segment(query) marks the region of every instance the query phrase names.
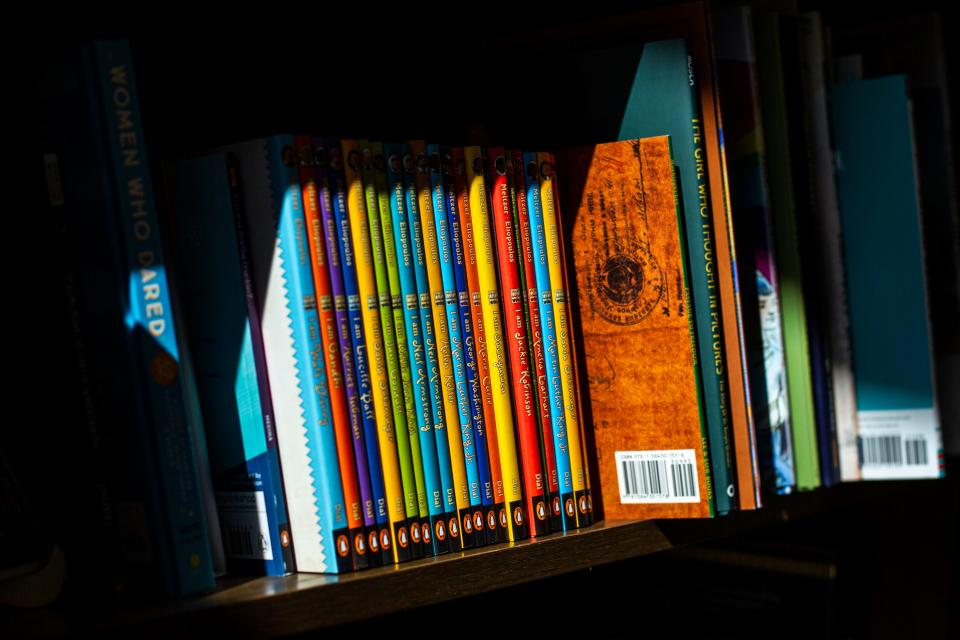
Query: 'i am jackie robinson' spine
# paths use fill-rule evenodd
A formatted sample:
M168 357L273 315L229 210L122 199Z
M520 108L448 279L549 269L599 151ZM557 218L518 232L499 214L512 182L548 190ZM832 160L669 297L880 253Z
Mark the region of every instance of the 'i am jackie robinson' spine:
M442 278L443 294L443 309L446 314L449 350L452 369L452 380L456 403L459 431L455 434L448 428L448 435L451 440L451 451L462 450L465 479L464 486L458 487L457 498L459 522L454 531L452 522L448 523L451 536L459 534L464 548L476 546L472 523L467 530L458 524L472 519L472 513L481 506L479 480L472 420L473 414L467 387L465 356L458 300L457 284L455 279L447 209L450 204L456 205L455 192L450 188L451 199L447 198L447 183L452 187L451 176L449 172L450 153L431 143L427 148L427 161L434 220L435 246ZM459 446L455 448L452 441L454 436L459 439ZM435 312L439 308L435 297ZM452 415L447 414L448 422Z
M535 409L538 422L540 453L544 476L545 511L534 511L530 516L531 521L544 519L550 531L562 530L559 490L555 452L553 448L552 421L546 383L546 368L537 292L535 268L531 246L530 222L528 212L526 171L521 150L508 151L508 181L510 185L512 214L515 229L514 242L522 267L518 269L527 331L528 356L535 383Z
M383 474L390 530L387 538L381 537L381 548L385 550L392 548L394 563L410 560L410 548L393 544L401 529L407 526L405 495L400 466L381 321L380 304L374 272L374 264L366 205L366 195L362 179L363 155L358 140L343 139L341 143L346 190L347 220L341 220L342 242L352 244L360 307L364 330L377 429L381 469ZM404 424L401 433L406 434L406 429ZM415 498L415 489L410 495Z
M473 527L477 544L497 542L496 505L503 502L502 484L493 478L499 479L499 459L495 451L491 451L488 438L490 427L494 424L492 398L489 393L489 377L484 340L478 336L482 328L482 312L480 308L475 256L472 246L472 226L469 221L469 194L463 148L451 148L452 182L447 186L448 192L451 243L453 248L455 272L462 325L469 391L473 414L472 423L476 447L481 503L481 508L473 511ZM494 529L486 527L489 515L493 517ZM472 292L477 292L477 305L473 307ZM501 487L498 501L495 493L497 486Z
M349 539L337 541L337 554L350 553L356 570L370 566L363 515L363 508L353 453L351 429L340 359L339 339L329 278L327 254L323 242L314 148L310 136L299 135L295 138L301 191L308 242L327 372L332 421L337 445L338 461L349 529Z
M557 351L560 368L562 390L574 496L573 502L564 502L564 511L568 517L575 517L578 527L589 521L586 476L578 413L579 406L577 382L574 375L572 336L570 330L570 318L567 308L567 296L563 268L560 230L554 190L555 165L551 153L536 153L541 175L540 191L544 223L544 237L549 273L557 340Z
M551 287L548 251L545 232L544 212L542 206L540 164L537 153L523 153L527 176L527 205L531 238L530 245L534 265L536 293L541 324L546 382L546 392L548 397L552 430L551 440L557 468L558 492L552 501L551 509L554 525L565 531L576 527L574 502L575 498L569 448L567 444L567 429L554 310L553 291Z
M444 492L441 480L434 423L425 341L425 333L420 311L420 301L415 270L414 247L407 210L407 193L405 188L403 162L410 157L408 144L385 144L385 150L392 231L396 244L396 257L406 337L407 359L411 372L414 406L416 412L417 442L420 452L427 506L427 515L421 514L420 529L410 531L413 542L423 544L424 555L437 555L432 532L438 521L444 521L446 517Z
M376 530L368 536L369 552L380 554L382 564L388 564L394 562L386 488L386 480L381 463L377 422L377 410L372 387L371 373L353 249L351 240L343 157L339 141L335 139L327 139L324 144L327 161L327 177L332 208L328 217L323 210L327 245L332 256L332 246L337 248L339 259L339 269L343 290L343 300L346 304L349 336L352 347L352 358L356 379L357 398L359 404L368 471L370 475Z
M526 292L522 290L519 273L519 256L516 246L516 233L512 212L510 186L508 179L508 159L503 148L489 148L488 153L488 180L490 188L490 202L493 212L493 229L496 242L506 339L511 383L515 405L516 427L519 445L526 513L533 519L531 533L542 535L549 532L546 517L544 476L540 459L536 397L532 379L523 302ZM515 525L521 526L525 524L522 510L515 513L511 510ZM534 517L538 512L543 518Z
M474 253L475 251L480 299L487 340L486 348L491 375L491 383L505 505L497 514L499 527L506 529L508 540L513 541L528 537L523 503L522 486L513 426L513 415L507 369L507 350L500 310L500 294L496 271L495 238L491 232L487 207L483 157L479 147L473 146L464 148L465 164L468 178Z
M371 248L379 305L383 342L394 421L394 430L403 490L406 520L395 532L395 543L402 549L410 549L411 558L422 558L422 545L412 546L409 531L414 522L419 526L419 504L421 495L425 506L425 495L422 488L418 487L412 452L408 419L415 421L412 403L406 396L412 392L409 388L409 369L400 365L397 347L397 336L390 288L382 218L385 210L389 222L389 196L387 192L382 145L360 141L363 163L363 181ZM391 233L391 259L395 259ZM403 387L405 371L407 388Z

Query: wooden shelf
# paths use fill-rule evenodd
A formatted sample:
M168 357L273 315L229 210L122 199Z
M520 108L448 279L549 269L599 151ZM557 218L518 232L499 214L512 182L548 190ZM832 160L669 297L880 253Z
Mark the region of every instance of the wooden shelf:
M851 508L906 501L931 493L934 484L940 492L944 481L922 481L849 484L770 499L762 510L707 520L602 522L586 529L513 544L504 544L342 576L299 574L279 578L227 579L214 593L187 600L84 615L50 610L23 612L10 619L13 633L57 635L112 632L136 636L173 636L183 631L263 637L302 633L474 595L597 566L713 540L772 525Z

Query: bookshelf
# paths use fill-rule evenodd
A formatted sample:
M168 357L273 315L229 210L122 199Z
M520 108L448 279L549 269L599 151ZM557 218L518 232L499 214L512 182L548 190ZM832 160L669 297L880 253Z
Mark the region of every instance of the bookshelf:
M431 102L411 81L411 61L396 61L397 33L442 33L451 23L446 16L386 14L369 25L368 38L359 46L345 32L329 26L320 42L279 31L264 37L267 28L209 32L197 25L180 34L176 47L167 38L119 25L86 29L88 35L127 35L133 40L151 155L169 159L203 148L281 130L315 129L319 123L336 123L337 132L384 137L426 135L460 141L483 130L512 141L535 146L551 142L544 125L528 128L512 114L526 112L523 102L506 110L487 88L507 81L497 77L498 62L510 59L495 43L522 37L530 26L543 23L534 10L525 9L492 40L487 25L466 24L462 38L447 38L449 57L434 55L430 93L448 98ZM47 609L0 616L0 629L9 623L13 637L36 633L59 635L89 631L167 636L181 629L237 632L241 635L276 636L301 633L463 599L534 582L547 585L552 578L603 565L621 565L629 560L852 509L885 509L885 505L915 503L935 508L931 493L952 501L952 531L956 533L956 482L927 481L905 484L883 483L837 487L775 499L761 511L708 521L642 521L598 524L586 530L513 545L504 545L340 577L300 574L282 578L228 579L212 594L180 602L136 607L112 613ZM475 61L475 101L466 100L462 82L453 73L464 60ZM548 25L574 24L576 13L560 8L545 20ZM328 22L362 23L359 10L343 11ZM324 82L305 81L319 58L328 76ZM35 286L23 296L49 312L55 305L40 300ZM395 61L396 72L377 69L382 59ZM47 348L54 364L64 358L63 349ZM391 96L392 111L383 117L383 96ZM32 326L30 335L40 335L45 329Z

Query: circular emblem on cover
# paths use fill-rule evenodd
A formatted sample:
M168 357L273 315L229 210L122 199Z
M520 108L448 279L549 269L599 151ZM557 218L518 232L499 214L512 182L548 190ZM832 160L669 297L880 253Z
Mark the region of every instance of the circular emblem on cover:
M631 243L611 256L599 251L595 256L590 295L593 309L609 322L620 325L631 325L640 322L654 310L660 301L664 287L664 279L660 266L644 245Z
M455 538L459 537L459 528L458 519L456 517L449 519L448 528L451 537Z
M412 540L415 544L419 544L421 539L421 531L419 525L415 523L411 523L410 534Z
M389 550L391 546L391 538L389 530L384 529L380 533L380 540L381 548L385 550Z
M365 539L363 533L358 533L354 539L354 547L358 555L365 555L367 549Z
M573 517L575 515L575 511L574 502L572 498L568 498L565 504L566 512L569 517Z
M561 501L560 497L554 497L552 501L552 511L555 516L561 516Z
M497 525L497 520L495 512L492 510L488 512L487 518L488 526L490 530L496 529Z
M446 527L444 521L438 520L435 524L436 533L436 537L438 541L443 542L446 538Z
M546 507L542 501L537 503L536 508L536 516L539 521L544 521L546 517Z
M398 531L397 537L398 543L401 548L407 548L409 544L409 539L406 527L400 527Z
M474 526L476 530L482 530L484 521L482 512L478 510L474 514Z
M507 525L507 515L505 509L501 508L499 511L499 516L500 526L505 528Z
M350 545L346 535L342 534L337 537L337 552L340 557L346 557L349 553L350 549Z
M514 522L517 527L522 526L524 522L523 511L519 506L514 509L513 516Z
M579 507L581 514L586 514L588 510L587 501L586 496L581 496L579 500Z
M286 530L282 530L280 535L281 547L285 548L289 547L290 543L290 533Z
M151 362L150 367L151 378L158 384L162 386L168 386L176 380L178 371L177 363L167 352L163 351L155 356Z
M425 544L431 543L431 532L430 527L428 523L424 523L422 526L422 537Z
M376 531L370 531L368 538L368 545L370 550L375 553L379 551L379 542L378 537Z
M472 533L473 529L473 520L471 515L468 514L464 516L463 525L464 531L468 534Z

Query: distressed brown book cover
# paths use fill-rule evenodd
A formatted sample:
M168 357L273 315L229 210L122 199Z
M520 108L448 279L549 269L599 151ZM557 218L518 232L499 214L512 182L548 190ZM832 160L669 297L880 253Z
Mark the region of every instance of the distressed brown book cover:
M702 428L687 298L687 278L677 210L669 137L658 137L601 144L558 153L557 168L560 180L576 291L573 303L577 304L587 386L584 418L594 444L592 464L597 467L600 512L607 519L710 517L712 503L704 454L705 441Z

